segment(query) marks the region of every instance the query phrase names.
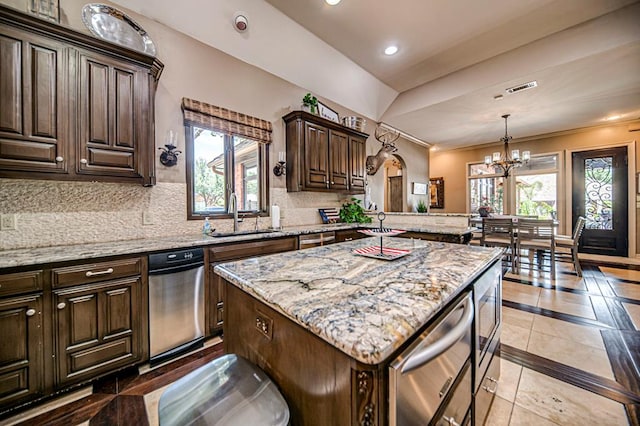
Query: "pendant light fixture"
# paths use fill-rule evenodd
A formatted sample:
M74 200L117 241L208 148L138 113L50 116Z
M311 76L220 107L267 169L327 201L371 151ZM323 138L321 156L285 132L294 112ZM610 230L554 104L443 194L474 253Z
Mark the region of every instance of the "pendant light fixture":
M521 158L519 150L515 149L509 153L509 149L508 142L513 138L508 135L507 120L510 114L506 114L501 117L505 119L505 135L500 139L504 144L504 153L495 152L490 156L485 156L485 164L492 167L502 169L504 178L508 178L510 171L514 168L520 167L528 162L530 158L530 151L523 151Z

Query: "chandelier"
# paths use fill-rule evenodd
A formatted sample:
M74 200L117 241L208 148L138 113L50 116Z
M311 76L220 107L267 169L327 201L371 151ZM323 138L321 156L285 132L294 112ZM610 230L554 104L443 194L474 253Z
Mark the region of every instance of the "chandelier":
M495 152L490 156L485 156L485 164L494 168L498 167L498 168L502 169L504 178L508 178L509 172L513 169L521 166L529 161L530 157L530 151L523 151L521 158L519 150L515 149L511 151L511 155L509 155L509 151L508 142L513 138L507 134L507 120L510 114L506 114L501 117L505 119L505 135L500 140L504 142L504 153Z

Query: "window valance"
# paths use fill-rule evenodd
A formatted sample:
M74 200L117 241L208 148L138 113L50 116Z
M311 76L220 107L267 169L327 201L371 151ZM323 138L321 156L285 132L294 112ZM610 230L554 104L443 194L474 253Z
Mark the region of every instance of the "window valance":
M272 126L271 122L203 102L187 98L182 98L182 105L185 124L191 124L215 129L219 131L253 139L263 143L270 143L272 140Z

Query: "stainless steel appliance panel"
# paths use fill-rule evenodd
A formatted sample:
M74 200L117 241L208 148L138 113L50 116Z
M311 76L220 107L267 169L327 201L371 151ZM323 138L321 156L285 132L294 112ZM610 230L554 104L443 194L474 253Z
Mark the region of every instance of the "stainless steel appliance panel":
M500 357L499 353L496 353L490 362L487 372L475 394L474 403L475 404L474 413L475 424L480 425L484 424L489 412L499 385L500 369Z
M435 423L436 425L441 426L462 425L467 415L470 417L469 410L471 406L472 393L471 372L470 364L467 363L464 374L454 390L452 395L444 408L440 413L439 417Z
M150 276L149 283L150 356L153 357L183 344L204 336L204 265L197 268L175 273Z
M471 355L471 335L474 312L471 296L468 292L443 318L417 337L415 342L389 366L389 419L390 425L426 424L430 422L442 403L446 399L451 387Z
M475 355L476 369L476 376L474 380L477 389L488 366L494 352L496 348L496 344L499 339L501 324L502 281L501 266L500 262L495 264L478 279L474 285L474 304L476 308L476 323L475 327L476 335L476 351Z

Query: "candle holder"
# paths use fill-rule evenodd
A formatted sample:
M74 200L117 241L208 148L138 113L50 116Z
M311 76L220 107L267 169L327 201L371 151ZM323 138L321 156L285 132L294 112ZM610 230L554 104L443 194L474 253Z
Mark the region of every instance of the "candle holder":
M177 140L176 135L173 131L169 131L167 137L167 141L168 143L163 146L165 147L157 148L163 152L160 155L160 161L162 165L169 167L176 166L178 159L178 155L182 153L182 151L176 149Z
M279 159L278 163L274 166L273 171L275 176L281 176L286 174L286 167L285 156L284 152L280 152L279 155Z

